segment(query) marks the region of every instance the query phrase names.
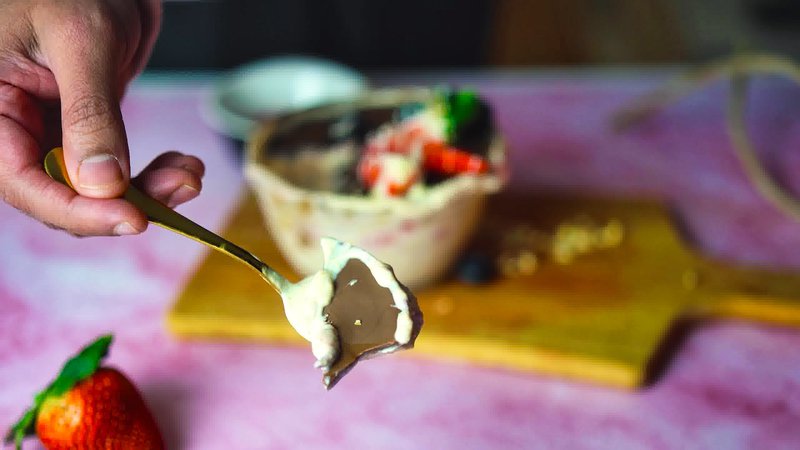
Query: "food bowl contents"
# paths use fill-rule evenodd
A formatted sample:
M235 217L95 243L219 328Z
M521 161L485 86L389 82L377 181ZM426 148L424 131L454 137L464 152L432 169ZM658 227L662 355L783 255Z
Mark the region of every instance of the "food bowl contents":
M287 318L298 333L311 343L313 353L316 359L315 366L323 370L323 383L329 390L360 360L412 347L422 325L422 314L412 293L397 280L391 268L362 249L331 238L323 238L321 242L324 258L323 269L299 282L282 288L282 297Z
M302 187L350 195L421 198L427 189L453 177L464 174L487 174L492 168L487 156L493 134L493 126L489 107L473 91L456 91L439 91L422 100L384 107L369 108L348 112L336 119L313 120L278 132L273 137L269 150L272 157L269 163L292 182Z
M381 126L367 137L357 170L359 181L375 196L399 196L418 194L423 187L456 175L467 173L477 174L486 173L491 169L485 156L491 125L488 107L472 91L458 91L448 93L440 92L429 102L407 104L397 110L399 117Z

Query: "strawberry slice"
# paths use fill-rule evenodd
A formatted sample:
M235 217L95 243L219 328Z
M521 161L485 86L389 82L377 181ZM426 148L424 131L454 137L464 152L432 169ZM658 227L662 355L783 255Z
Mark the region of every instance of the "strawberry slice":
M432 141L424 144L423 149L423 169L448 175L465 174L478 174L490 172L490 165L486 159L474 154L449 146L443 142Z

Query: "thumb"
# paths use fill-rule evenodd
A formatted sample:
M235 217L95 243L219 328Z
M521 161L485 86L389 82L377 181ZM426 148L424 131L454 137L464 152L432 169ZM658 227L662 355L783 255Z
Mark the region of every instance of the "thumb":
M62 137L66 167L77 192L85 196L99 198L119 197L125 190L130 178L128 146L119 104L119 53L115 34L109 23L67 16L60 19L70 21L40 36L41 49L57 82L61 101Z

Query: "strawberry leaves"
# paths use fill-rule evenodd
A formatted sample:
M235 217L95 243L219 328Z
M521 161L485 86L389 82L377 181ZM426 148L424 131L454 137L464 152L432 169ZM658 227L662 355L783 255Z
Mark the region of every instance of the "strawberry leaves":
M106 335L99 338L84 348L77 355L66 362L59 375L45 391L48 395L59 396L67 392L76 384L92 375L98 369L103 358L107 355L113 336Z
M3 440L7 443L14 442L17 449L21 449L21 443L24 438L35 434L36 418L43 402L50 397L56 397L64 395L78 383L88 378L94 374L107 354L113 339L113 335L104 335L85 347L76 355L65 363L57 378L42 391L35 396L33 406L27 410L13 427L9 431Z

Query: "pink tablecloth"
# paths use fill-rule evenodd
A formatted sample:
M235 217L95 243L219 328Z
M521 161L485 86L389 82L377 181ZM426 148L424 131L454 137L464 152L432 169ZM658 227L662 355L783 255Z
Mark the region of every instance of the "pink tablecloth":
M0 212L0 424L5 429L29 402L35 391L49 381L67 356L100 333L113 331L117 337L109 362L124 369L144 391L172 449L355 448L410 449L562 448L567 449L800 449L800 335L798 331L731 322L707 324L694 331L661 380L648 390L632 393L520 373L405 357L378 359L362 364L330 393L323 390L309 350L271 346L177 341L165 331L163 317L205 250L197 244L154 227L138 237L76 239L40 225L4 205ZM481 76L467 80L490 98L513 150L514 189L590 190L625 195L648 193L673 201L699 245L711 254L739 260L800 268L800 226L773 210L750 189L731 154L721 121L722 88L714 88L685 101L630 134L618 136L608 132L606 117L617 105L655 85L654 78L621 74L577 77L517 75ZM244 186L232 147L204 126L198 111L208 87L203 82L149 83L134 86L124 106L136 170L161 150L174 148L202 155L208 166L203 196L180 210L211 228L218 229ZM779 178L800 191L800 88L772 81L757 89L753 126ZM409 82L403 76L390 82Z

